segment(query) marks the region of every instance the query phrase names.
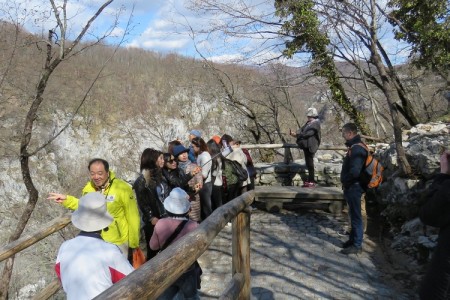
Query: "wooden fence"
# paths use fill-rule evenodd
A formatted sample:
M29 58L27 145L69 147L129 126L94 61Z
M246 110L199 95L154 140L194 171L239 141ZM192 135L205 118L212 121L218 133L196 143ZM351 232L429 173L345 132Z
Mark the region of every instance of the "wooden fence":
M250 281L250 213L249 206L254 200L254 191L249 191L217 209L194 231L183 237L172 244L154 258L146 263L94 299L155 299L197 260L207 249L217 235L229 221L232 221L232 279L226 286L219 299L250 299L251 290ZM66 226L70 223L70 214L66 214L48 223L44 227L5 246L0 249L0 262L41 240ZM59 281L55 280L35 295L34 299L48 299L61 288Z

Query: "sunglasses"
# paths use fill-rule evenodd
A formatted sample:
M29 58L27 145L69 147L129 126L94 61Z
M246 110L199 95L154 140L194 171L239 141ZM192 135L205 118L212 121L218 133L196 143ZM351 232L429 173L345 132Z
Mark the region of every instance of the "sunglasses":
M171 164L177 161L174 159L169 159L171 160L167 160L166 163L170 163Z

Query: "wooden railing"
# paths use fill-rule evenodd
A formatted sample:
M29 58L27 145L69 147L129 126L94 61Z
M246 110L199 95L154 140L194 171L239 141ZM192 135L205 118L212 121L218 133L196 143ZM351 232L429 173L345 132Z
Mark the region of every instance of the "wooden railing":
M289 144L285 143L287 144L257 144L241 145L241 148L252 149L275 149L284 148L284 163L288 164L292 162L292 156L290 152L290 148L298 148L298 144ZM321 145L318 150L323 150L346 151L348 147L340 146L335 146Z
M146 263L100 295L95 299L155 299L195 262L207 249L217 235L229 221L232 221L232 277L219 299L250 299L250 213L249 206L254 200L254 191L249 191L217 209L194 231L183 237L172 244L154 258ZM0 249L0 262L67 226L70 222L70 212L46 224L43 228L25 236L5 246ZM39 292L33 299L48 299L61 288L60 281L56 279Z
M217 209L195 230L173 243L165 250L104 292L94 299L155 299L195 262L207 249L217 235L229 221L233 220L232 233L232 279L219 299L250 299L250 215L249 206L254 200L254 191L249 191Z
M39 241L56 232L62 229L71 223L71 213L67 213L62 216L57 218L56 218L45 225L42 228L24 236L17 240L12 242L4 247L0 248L0 262L31 246ZM33 299L48 299L58 291L62 287L58 279L56 279L48 285L46 287L33 297Z

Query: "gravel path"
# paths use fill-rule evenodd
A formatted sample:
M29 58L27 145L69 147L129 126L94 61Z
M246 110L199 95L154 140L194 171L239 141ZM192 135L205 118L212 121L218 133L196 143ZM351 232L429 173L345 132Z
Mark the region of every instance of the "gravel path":
M322 210L304 210L288 211L283 209L280 213L272 214L259 209L253 211L251 217L251 256L252 298L265 300L276 299L416 299L411 289L402 288L403 283L390 274L385 273L386 269L379 266L384 263L380 258L380 251L375 243L366 236L363 247L364 251L361 255L342 255L340 245L349 237L337 235L346 221L343 217L335 217ZM231 278L231 226L227 226L219 234L209 248L198 260L203 268L201 299L217 299Z

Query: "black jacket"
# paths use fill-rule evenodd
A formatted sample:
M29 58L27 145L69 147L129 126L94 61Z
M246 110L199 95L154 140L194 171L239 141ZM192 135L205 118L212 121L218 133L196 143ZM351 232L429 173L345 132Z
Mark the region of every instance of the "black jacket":
M135 190L137 202L142 216L143 222L147 225L153 217L160 218L167 217L166 212L163 205L163 201L165 194L164 188L162 184L161 185L162 180L161 171L156 169L150 170L143 170L143 174L140 175L135 181L133 185L133 189Z
M437 246L435 250L428 270L423 280L419 293L421 299L450 299L450 174L438 174L431 185L427 194L427 202L421 207L420 214L420 219L424 224L440 228L439 233Z
M356 135L354 138L346 142L345 144L349 149L344 159L340 177L341 182L343 187L346 188L350 187L353 184L360 181L361 173L363 169L368 153L362 146L355 145L362 142L360 136Z
M192 192L190 186L189 188L188 182L194 177L190 174L191 173L187 174L183 171L178 168L173 170L163 169L162 172L162 184L164 185L165 189L167 192L167 196L173 188L178 187L182 188L184 190L188 193Z
M320 122L318 119L311 122L307 122L297 131L296 136L297 143L301 140L307 140L308 150L312 153L316 153L319 147L321 140L321 131Z

